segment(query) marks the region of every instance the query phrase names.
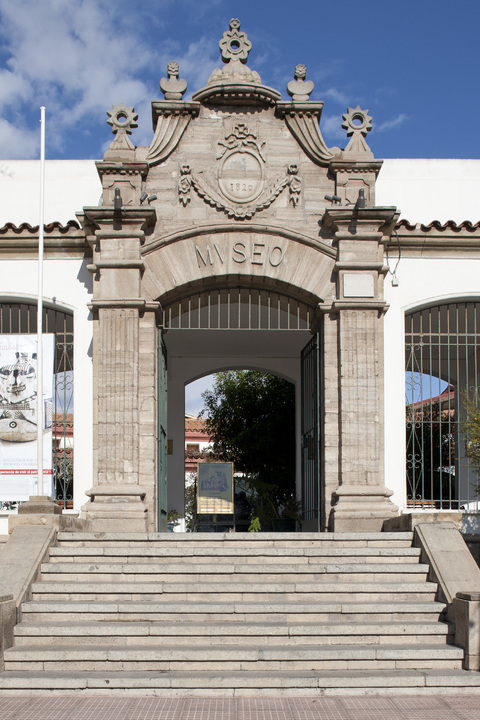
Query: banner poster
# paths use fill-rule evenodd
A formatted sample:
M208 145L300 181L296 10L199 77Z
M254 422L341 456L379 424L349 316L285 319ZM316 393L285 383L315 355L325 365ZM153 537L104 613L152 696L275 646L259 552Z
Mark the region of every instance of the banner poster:
M0 501L24 501L37 494L37 335L0 335ZM43 416L41 420L43 427L43 463L44 485L42 494L53 497L52 440L52 410L54 355L55 338L54 334L43 334Z
M233 463L198 463L197 502L197 513L206 514L232 514L234 510Z

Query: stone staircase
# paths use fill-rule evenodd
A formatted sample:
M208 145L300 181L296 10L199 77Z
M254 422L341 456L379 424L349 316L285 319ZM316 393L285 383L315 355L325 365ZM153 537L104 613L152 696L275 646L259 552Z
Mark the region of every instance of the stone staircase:
M480 692L480 674L462 671L463 651L452 644L453 627L442 620L445 606L435 600L436 585L427 580L429 567L419 562L419 550L412 546L412 533L312 534L117 534L59 533L38 581L33 584L31 600L22 604L21 621L15 628L15 646L5 651L5 671L0 674L0 694L65 692L224 696L243 695L301 695L418 692Z

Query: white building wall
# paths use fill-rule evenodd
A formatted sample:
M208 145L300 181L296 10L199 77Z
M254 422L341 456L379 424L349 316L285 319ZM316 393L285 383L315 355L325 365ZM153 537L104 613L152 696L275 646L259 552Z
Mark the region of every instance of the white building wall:
M443 223L449 220L459 223L468 220L476 224L480 219L480 159L385 159L376 184L376 205L381 206L396 206L401 212L400 217L412 223L421 223L428 224L435 219Z
M74 491L74 509L78 510L86 501L85 491L92 487L92 360L91 351L92 331L87 304L91 298L88 290L90 275L86 269L84 261L77 259L61 259L59 260L45 260L44 265L44 299L52 302L54 298L58 308L73 312L74 320ZM11 297L16 299L23 298L36 301L35 291L37 284L37 261L19 259L1 262L1 287L0 294L3 300Z
M57 302L59 308L73 311L74 322L74 510L78 511L87 499L85 493L93 484L92 469L92 324L89 318L88 304L91 299L91 277L86 268L87 261L68 257L53 260L46 257L44 264L44 299ZM85 206L97 206L101 195L101 184L93 160L71 160L67 161L45 161L45 223L58 222L63 224L76 219L75 215ZM0 161L0 227L7 223L39 225L40 165L38 161ZM38 267L36 260L20 258L16 260L2 260L0 271L0 294L3 299L9 297L36 300ZM0 532L6 532L6 516L0 523Z
M84 206L98 206L101 195L101 186L94 160L47 160L45 164L45 224L56 221L64 225L70 220L75 220L75 213L81 211ZM40 209L40 162L31 160L0 161L0 227L9 222L19 225L23 223L38 225Z
M480 259L462 258L444 251L445 257L441 259L419 258L401 259L396 272L399 283L397 287L391 285L392 275L387 275L385 282L385 298L390 307L385 316L385 483L394 492L393 501L402 509L406 508L405 411L405 379L404 322L405 312L422 305L436 304L452 298L480 298ZM466 220L476 224L480 219L480 160L385 159L376 187L376 205L396 205L401 212L401 217L413 224L417 223L430 224L434 219L443 223L450 219L459 224ZM390 259L391 270L396 265L396 252Z

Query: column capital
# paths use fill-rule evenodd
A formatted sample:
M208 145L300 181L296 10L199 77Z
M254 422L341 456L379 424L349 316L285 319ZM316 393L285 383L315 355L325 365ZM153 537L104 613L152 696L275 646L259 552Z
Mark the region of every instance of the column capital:
M143 240L146 232L154 228L156 220L156 213L153 207L107 207L97 206L95 207L83 207L83 225L90 242L97 237L139 237Z
M346 207L333 207L326 210L323 216L322 223L324 227L334 231L334 241L346 239L353 240L369 240L382 241L390 236L400 215L395 207L357 207L357 204Z

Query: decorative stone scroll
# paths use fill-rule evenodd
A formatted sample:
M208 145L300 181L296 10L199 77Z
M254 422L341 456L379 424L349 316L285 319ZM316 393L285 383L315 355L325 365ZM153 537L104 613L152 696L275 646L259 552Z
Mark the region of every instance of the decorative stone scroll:
M156 165L166 160L178 145L192 117L198 115L199 109L198 103L190 103L176 102L166 103L165 101L152 103L153 112L157 114L157 120L154 137L150 146L146 160L150 166Z
M189 203L191 198L190 194L192 189L209 205L226 213L228 217L241 220L252 218L255 213L268 208L283 191L287 186L290 190L290 201L295 208L298 203L301 191L301 179L298 175L298 168L294 165L289 166L284 177L278 179L264 191L255 202L247 205L233 205L207 184L201 176L193 174L189 165L181 165L180 176L178 187L179 201L185 206Z
M289 103L283 102L277 104L276 110L278 115L285 119L286 124L293 136L311 160L321 166L327 166L334 156L340 154L340 150L336 147L329 149L326 145L319 128L319 124L323 103Z

